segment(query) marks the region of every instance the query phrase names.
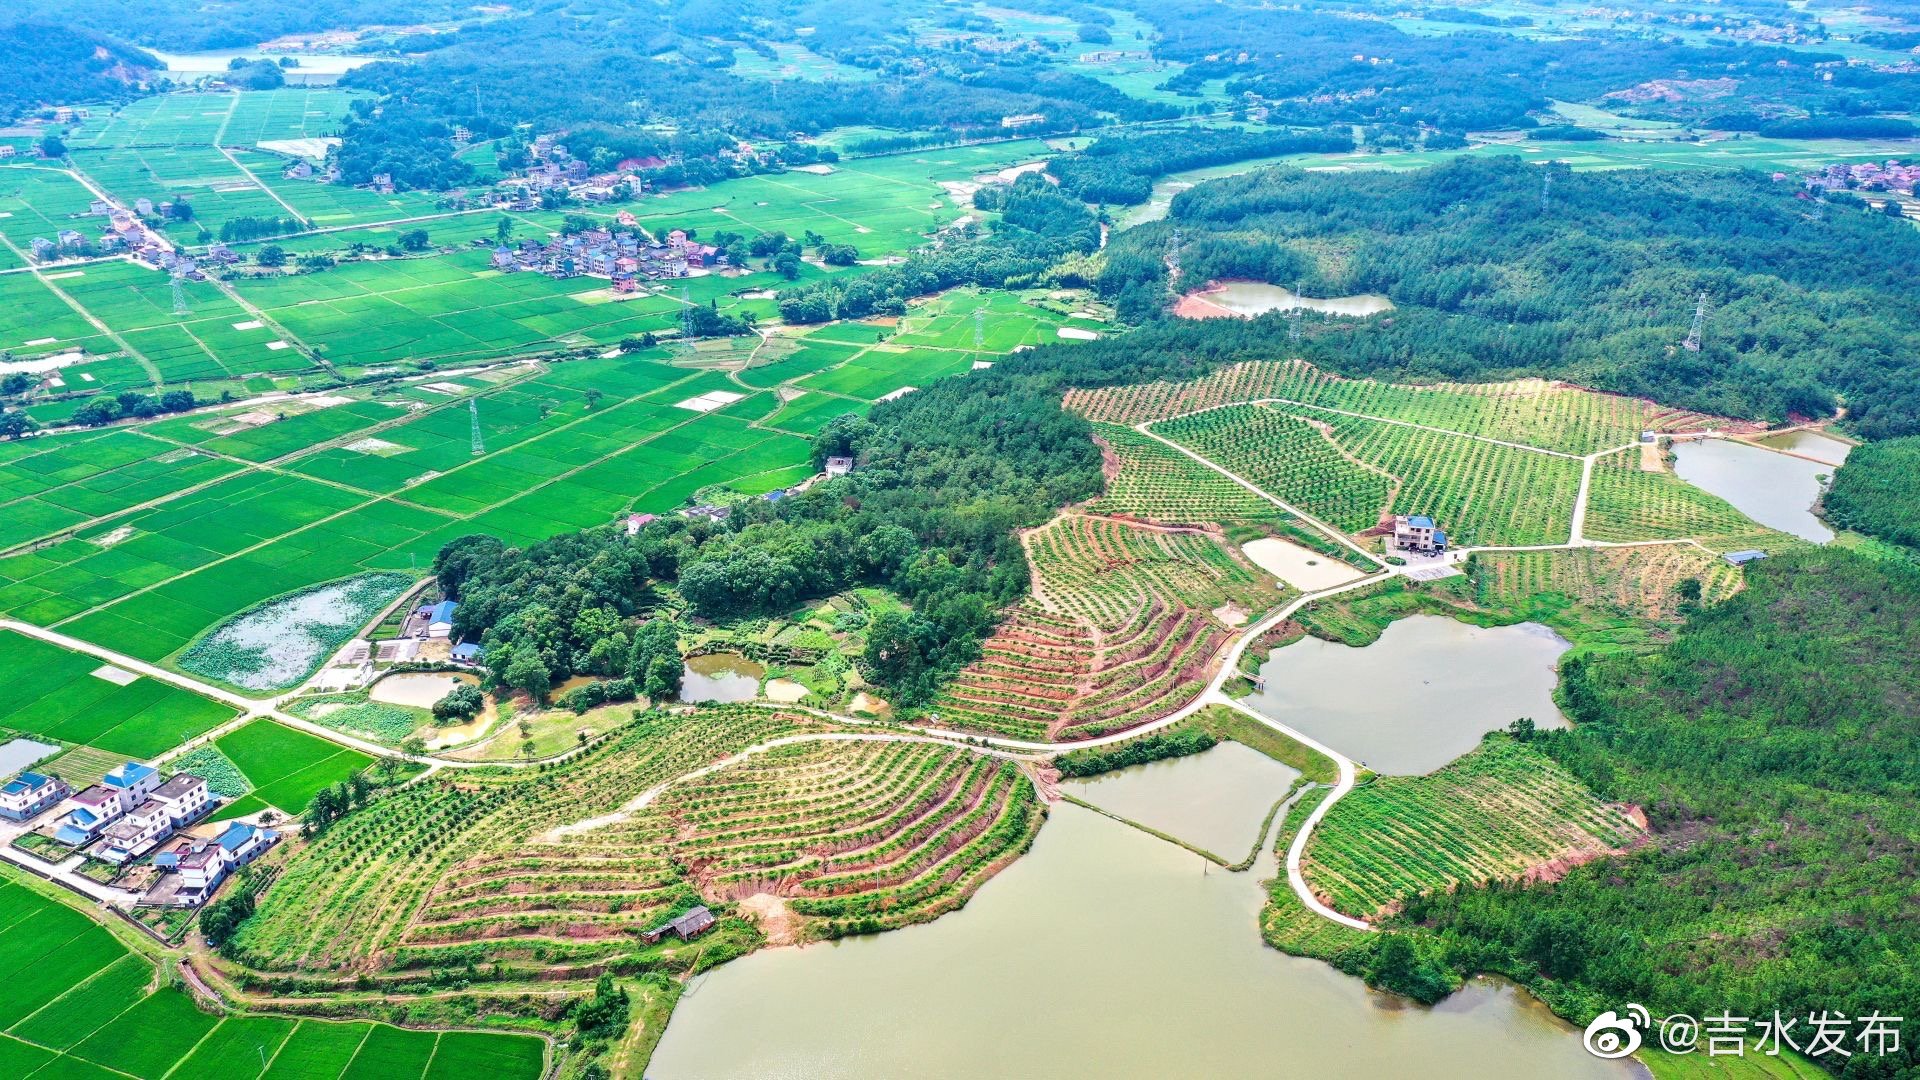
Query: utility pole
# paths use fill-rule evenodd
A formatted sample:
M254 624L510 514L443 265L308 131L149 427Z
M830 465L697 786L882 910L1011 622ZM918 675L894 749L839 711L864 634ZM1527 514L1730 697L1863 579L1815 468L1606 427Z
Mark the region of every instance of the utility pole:
M483 438L477 408L477 398L472 398L470 402L471 440L471 452L473 456L482 456L485 452Z
M1695 353L1701 350L1708 299L1708 295L1704 290L1699 293L1690 331L1682 347Z

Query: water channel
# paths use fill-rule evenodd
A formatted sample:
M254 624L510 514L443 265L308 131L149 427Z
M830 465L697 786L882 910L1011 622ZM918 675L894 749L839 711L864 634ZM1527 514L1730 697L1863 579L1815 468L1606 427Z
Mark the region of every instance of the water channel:
M1820 477L1831 476L1837 466L1799 458L1726 439L1674 442L1674 472L1682 479L1726 500L1757 523L1820 544L1831 540L1835 534L1811 510L1824 489Z
M1261 668L1265 688L1244 700L1247 705L1317 739L1380 773L1399 775L1427 774L1475 748L1486 732L1501 729L1517 718L1530 716L1541 729L1566 725L1552 698L1558 659L1571 645L1548 628L1534 622L1487 629L1439 616L1417 615L1391 623L1377 642L1359 649L1309 636L1276 650Z
M982 888L966 908L930 924L879 935L754 954L701 977L683 998L646 1073L656 1080L726 1076L852 1080L886 1077L1179 1077L1372 1076L1597 1078L1645 1075L1637 1066L1599 1061L1585 1053L1578 1033L1524 992L1497 981L1477 980L1431 1010L1373 992L1322 963L1287 956L1263 945L1256 929L1266 881L1278 873L1270 842L1251 873L1229 874L1182 849L1091 811L1058 804L1029 853ZM1204 783L1239 766L1215 752L1150 766L1168 788ZM1140 810L1165 821L1178 810L1170 806ZM1249 839L1265 806L1243 827Z

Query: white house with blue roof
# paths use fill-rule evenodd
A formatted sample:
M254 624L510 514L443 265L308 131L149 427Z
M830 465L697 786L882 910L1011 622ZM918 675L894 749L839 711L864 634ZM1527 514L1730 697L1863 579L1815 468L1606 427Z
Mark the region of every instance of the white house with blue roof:
M37 816L56 805L70 793L68 786L57 777L28 771L21 774L0 787L0 816L15 822L25 821Z
M1393 545L1399 550L1428 555L1443 554L1447 547L1447 538L1445 532L1439 528L1432 517L1425 515L1397 515L1394 519Z
M427 631L429 638L446 638L452 635L453 627L453 616L458 604L451 600L444 600L432 607L429 614Z

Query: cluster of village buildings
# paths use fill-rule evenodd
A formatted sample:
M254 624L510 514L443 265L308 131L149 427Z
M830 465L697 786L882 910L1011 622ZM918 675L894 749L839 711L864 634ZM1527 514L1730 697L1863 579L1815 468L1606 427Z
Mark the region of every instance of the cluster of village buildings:
M1896 160L1889 160L1883 163L1829 164L1822 169L1805 177L1806 186L1811 190L1823 191L1854 190L1914 193L1916 184L1920 184L1920 164L1904 164Z
M35 261L45 263L76 256L94 254L126 254L154 266L171 268L169 261L181 258L170 241L147 224L147 219L166 212L168 204L156 205L145 197L137 199L132 209L116 206L104 200L94 199L84 217L105 217L106 223L95 236L72 228L59 230L53 238L35 237L30 240L30 254Z
M642 236L632 215L624 212L617 219L624 229L589 229L575 234L523 240L515 248L500 244L492 252L492 267L503 272L534 271L559 279L583 276L608 277L615 292L637 292L640 281L687 277L698 271L727 266L727 257L713 246L696 244L679 229L669 233L665 242Z
M98 783L76 794L58 776L27 771L0 787L0 818L21 824L54 815L34 830L62 847L121 868L148 858L154 870L139 901L144 906L189 907L202 905L232 871L253 861L278 840L276 832L237 821L220 830L195 829L220 803L203 778L182 771L164 780L150 765L129 761L113 769Z

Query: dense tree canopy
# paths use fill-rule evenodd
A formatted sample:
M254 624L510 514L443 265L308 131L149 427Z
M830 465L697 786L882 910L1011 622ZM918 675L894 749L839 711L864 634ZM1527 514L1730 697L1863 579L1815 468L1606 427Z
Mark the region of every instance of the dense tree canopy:
M1164 252L1175 227L1184 234L1183 281L1248 276L1306 288L1313 296L1386 293L1399 310L1369 321L1308 319L1308 341L1290 348L1339 371L1475 380L1517 372L1563 376L1597 387L1735 416L1783 419L1790 414L1825 415L1840 396L1860 431L1876 438L1920 431L1920 294L1911 288L1911 267L1920 263L1920 231L1862 207L1815 202L1760 173L1559 172L1543 207L1543 168L1512 158L1489 157L1400 173L1334 174L1272 169L1203 184L1175 197L1169 221L1123 231L1107 249L1097 286L1133 317L1152 316L1168 296ZM1679 349L1702 291L1711 311L1700 351ZM1252 331L1277 342L1286 320L1269 315L1270 327Z

